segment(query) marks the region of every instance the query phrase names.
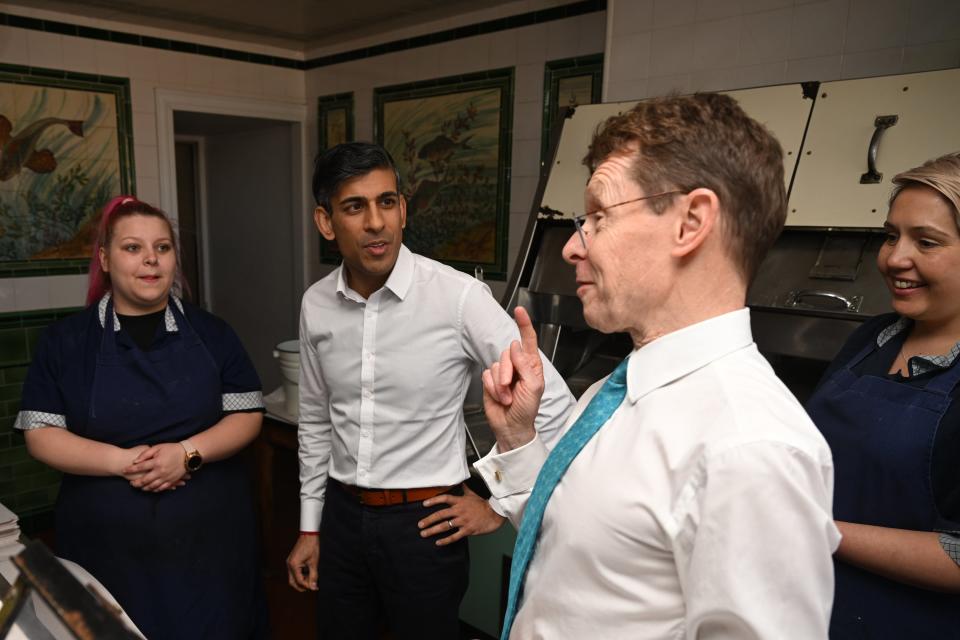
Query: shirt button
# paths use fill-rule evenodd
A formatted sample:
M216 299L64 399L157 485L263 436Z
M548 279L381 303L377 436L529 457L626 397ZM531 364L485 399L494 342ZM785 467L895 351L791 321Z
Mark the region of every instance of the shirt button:
M370 390L366 389L363 392L364 397L369 399L370 398L372 397L372 393Z

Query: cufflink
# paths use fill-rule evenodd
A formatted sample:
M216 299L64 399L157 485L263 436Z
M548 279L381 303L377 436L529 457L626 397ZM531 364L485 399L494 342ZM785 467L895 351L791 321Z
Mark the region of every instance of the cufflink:
M502 475L500 470L495 470L494 474L497 481L500 482L502 481Z

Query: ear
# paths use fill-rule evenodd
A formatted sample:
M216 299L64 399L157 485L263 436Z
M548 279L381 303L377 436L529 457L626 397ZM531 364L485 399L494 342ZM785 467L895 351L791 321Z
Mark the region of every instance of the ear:
M685 202L676 229L674 247L671 253L674 257L681 258L691 255L702 246L718 226L719 220L719 200L712 190L704 188L697 188L685 196Z
M406 224L407 204L404 195L399 193L400 218L401 230L405 228Z
M109 262L107 253L104 247L100 247L98 251L98 257L102 273L109 273Z
M318 206L314 212L314 221L319 231L324 238L329 241L335 241L335 236L330 215L324 207Z

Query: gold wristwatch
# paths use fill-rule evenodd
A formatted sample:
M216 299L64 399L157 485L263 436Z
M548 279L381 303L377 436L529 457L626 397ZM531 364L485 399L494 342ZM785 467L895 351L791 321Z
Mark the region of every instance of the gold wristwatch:
M189 472L196 472L202 467L203 461L202 455L188 439L186 439L180 442L185 451L184 464L185 469Z

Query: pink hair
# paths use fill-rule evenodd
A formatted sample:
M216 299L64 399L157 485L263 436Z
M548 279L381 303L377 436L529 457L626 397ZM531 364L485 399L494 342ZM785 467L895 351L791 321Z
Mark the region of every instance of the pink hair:
M164 212L131 196L122 195L113 198L104 206L94 242L89 270L89 277L86 304L90 305L100 300L111 288L109 274L103 271L100 262L100 251L108 249L112 238L114 226L119 219L133 215L142 215L161 218L169 227L177 258L177 268L174 280L174 289L181 289L183 285L179 260L179 250L171 222Z

